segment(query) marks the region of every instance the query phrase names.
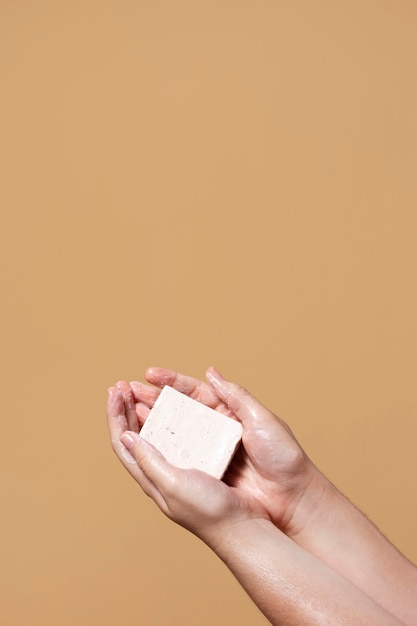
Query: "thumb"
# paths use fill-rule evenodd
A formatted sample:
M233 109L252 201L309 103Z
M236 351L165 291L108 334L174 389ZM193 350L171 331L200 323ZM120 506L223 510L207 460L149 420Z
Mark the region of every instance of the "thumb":
M249 429L259 426L262 421L263 426L265 423L272 422L276 423L276 417L257 400L244 388L225 379L214 367L210 367L207 371L206 376L208 381L220 398L226 405L241 421L244 428Z
M139 483L147 495L154 499L160 508L164 510L166 506L165 496L175 490L175 484L177 480L177 469L167 462L163 456L157 449L138 434L132 431L125 431L120 438L121 442L133 457L135 459L138 471L131 467L128 468Z

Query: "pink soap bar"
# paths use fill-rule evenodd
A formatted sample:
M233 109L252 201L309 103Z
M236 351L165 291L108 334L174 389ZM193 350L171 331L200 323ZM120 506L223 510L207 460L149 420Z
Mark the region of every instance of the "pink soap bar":
M238 446L242 436L242 427L240 423L214 410L166 385L159 396L144 425L140 431L140 435L158 449L168 462L177 467L188 469L193 468L201 470L217 478L221 478L228 466Z

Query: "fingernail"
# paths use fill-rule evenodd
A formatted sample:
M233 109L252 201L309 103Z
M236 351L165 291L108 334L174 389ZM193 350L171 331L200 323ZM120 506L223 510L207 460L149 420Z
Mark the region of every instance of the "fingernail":
M127 449L130 450L133 448L134 444L134 440L133 436L129 433L125 432L127 433L123 433L120 439L120 440Z

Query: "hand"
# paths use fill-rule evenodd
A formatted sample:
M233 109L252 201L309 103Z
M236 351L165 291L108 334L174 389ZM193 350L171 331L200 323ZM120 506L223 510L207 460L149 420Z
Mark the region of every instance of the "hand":
M129 409L129 428L139 431L163 386L167 384L220 412L241 421L243 428L242 444L234 458L223 480L230 486L259 501L263 505L273 523L291 537L301 532L307 522L314 513L319 502L330 484L308 458L285 423L263 406L244 389L226 380L212 367L207 372L208 384L164 368L149 368L144 376L153 387L139 382L120 383L126 405Z
M135 429L129 431L128 427L133 418L130 386L126 383L120 382L118 387L110 387L108 394L107 411L109 427L113 448L122 463L148 496L152 498L165 515L192 532L214 547L219 526L231 527L250 518L269 518L264 507L252 496L239 489L227 485L223 482L199 470L183 470L170 465L155 448L137 434L137 418Z
M325 488L318 472L303 452L286 424L267 410L243 389L225 380L213 368L207 371L208 384L159 368L147 370L146 379L154 385L121 382L109 390L108 417L113 448L127 470L166 515L198 536L218 554L272 623L344 623L350 618L351 623L384 624L412 624L415 614L416 571L374 527L347 501L318 504ZM243 445L233 461L224 482L200 471L179 469L170 465L156 449L140 437L139 430L165 383L242 422L243 428ZM285 536L298 534L318 509L321 520L293 540ZM301 545L310 533L311 547ZM329 604L329 588L336 601ZM282 527L286 534L275 527L271 521Z

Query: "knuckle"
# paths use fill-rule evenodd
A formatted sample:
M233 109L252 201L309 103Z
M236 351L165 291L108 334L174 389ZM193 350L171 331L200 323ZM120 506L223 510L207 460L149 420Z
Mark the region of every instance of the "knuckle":
M175 501L178 494L179 488L179 482L178 478L175 473L171 472L165 477L164 492L165 497L169 501Z
M243 386L235 383L233 383L231 387L232 394L239 398L244 398L249 396L250 395L248 390Z
M148 477L151 470L152 472L152 465L153 467L152 459L144 455L137 455L137 458L136 456L138 466L144 473Z
M239 395L243 398L247 398L251 396L250 392L244 387L243 386L239 386Z

